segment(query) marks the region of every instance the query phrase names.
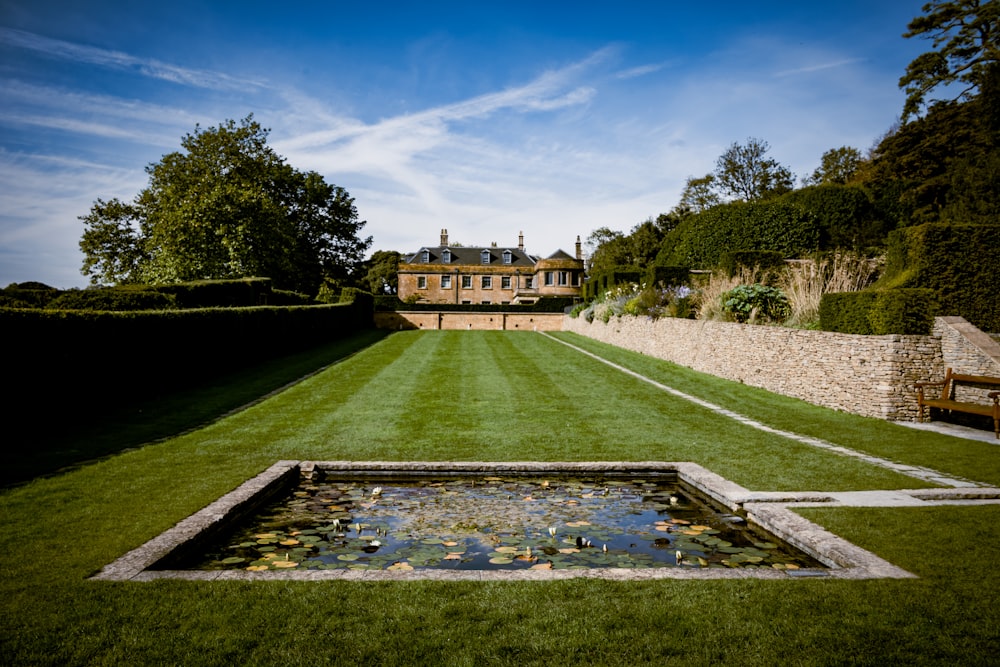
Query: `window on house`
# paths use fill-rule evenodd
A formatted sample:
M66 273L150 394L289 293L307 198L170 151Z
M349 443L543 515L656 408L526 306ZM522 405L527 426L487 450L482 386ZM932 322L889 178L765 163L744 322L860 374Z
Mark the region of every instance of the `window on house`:
M430 255L429 251L425 250L424 249L421 253L421 262L424 263L429 263L430 261Z
M427 289L427 280L426 276L417 276L417 289Z
M507 290L511 290L511 277L507 276L503 276L501 279L501 288Z
M554 272L545 272L544 277L544 283L546 286L550 286L554 285Z
M569 284L569 273L564 271L558 273L558 284L561 286L565 286Z
M442 253L442 263L451 263L452 259L452 254L450 250L446 248Z
M473 285L472 284L472 276L468 275L462 275L462 289L471 289Z
M503 263L506 264L511 264L512 262L512 252L509 250L505 250L503 253Z
M491 256L489 251L484 249L481 253L481 260L482 264L490 264Z
M481 285L482 289L492 289L492 276L483 276L481 279Z
M441 275L441 289L451 289L452 285L452 277L449 275Z
M534 277L532 276L526 276L525 279L525 287L528 289L532 289L534 286Z

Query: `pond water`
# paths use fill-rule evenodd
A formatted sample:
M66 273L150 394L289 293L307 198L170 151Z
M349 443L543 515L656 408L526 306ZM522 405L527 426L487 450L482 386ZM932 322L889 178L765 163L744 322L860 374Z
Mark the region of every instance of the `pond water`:
M204 556L184 565L194 570L243 569L252 571L300 569L355 569L406 570L426 568L469 570L688 567L800 569L824 566L745 524L741 518L715 509L713 504L673 478L618 479L608 478L470 476L439 479L368 478L353 480L305 480L288 496L269 505L201 552Z

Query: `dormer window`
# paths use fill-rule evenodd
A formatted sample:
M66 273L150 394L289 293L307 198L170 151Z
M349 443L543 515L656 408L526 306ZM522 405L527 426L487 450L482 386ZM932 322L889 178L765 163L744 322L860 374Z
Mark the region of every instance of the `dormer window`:
M442 253L442 262L448 264L452 263L452 254L450 249L445 248Z
M481 260L482 264L490 264L491 256L489 250L484 249L481 253Z
M508 249L509 250L504 250L503 255L503 263L508 265L512 263L512 252Z
M427 250L422 250L421 253L421 263L430 263L430 252Z

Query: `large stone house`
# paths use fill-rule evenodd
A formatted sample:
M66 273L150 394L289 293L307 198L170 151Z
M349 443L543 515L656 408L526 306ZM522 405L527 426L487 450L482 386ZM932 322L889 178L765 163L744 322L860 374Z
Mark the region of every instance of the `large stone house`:
M581 296L584 277L584 263L581 253L581 242L577 236L575 257L560 250L545 259L528 254L524 248L523 233L519 234L518 246L465 247L449 245L447 229L442 229L439 246L424 247L412 254L401 257L398 270L398 295L401 300L425 303L460 304L531 304L541 297L577 297Z

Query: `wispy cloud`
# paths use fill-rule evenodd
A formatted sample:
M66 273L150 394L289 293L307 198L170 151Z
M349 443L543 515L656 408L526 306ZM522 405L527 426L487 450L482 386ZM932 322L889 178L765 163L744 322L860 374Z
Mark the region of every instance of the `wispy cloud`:
M222 73L181 67L156 60L136 57L126 53L54 39L26 31L0 27L0 42L9 46L38 52L52 58L84 63L115 70L128 71L147 77L158 79L181 85L216 90L239 90L263 87L263 82L235 77Z
M778 77L783 77L810 73L823 70L832 69L863 62L864 58L849 58L835 61L776 72L773 76Z
M654 73L664 68L664 64L647 64L618 72L615 76L619 79L630 79L639 77Z

